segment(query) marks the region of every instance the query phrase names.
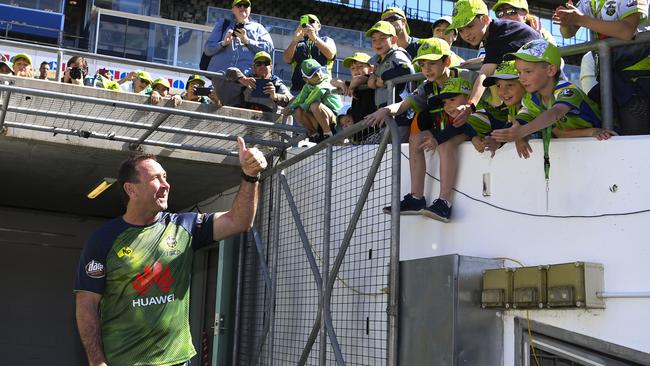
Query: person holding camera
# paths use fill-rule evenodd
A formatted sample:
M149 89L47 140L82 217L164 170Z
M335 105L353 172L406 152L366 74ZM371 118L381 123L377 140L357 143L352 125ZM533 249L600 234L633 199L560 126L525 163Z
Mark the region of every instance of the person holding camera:
M331 76L332 67L336 56L337 50L334 40L325 36L318 36L321 29L321 24L317 16L313 14L305 14L300 17L300 22L295 32L293 39L287 47L283 54L283 58L286 63L292 65L293 74L292 79L291 92L295 95L301 92L305 82L301 73L300 66L305 59L315 59L321 66L325 66L329 75Z
M253 60L253 71L245 74L235 67L227 69L227 78L240 84L240 93L243 98L243 108L267 112L279 113L279 107L283 107L287 106L292 97L288 87L283 82L280 78L272 74L273 64L271 56L264 51L260 51L255 56Z
M262 50L271 54L274 48L270 34L262 25L250 19L251 2L247 0L234 0L232 4L232 16L229 20L225 18L217 22L204 47L204 55L211 57L207 67L208 71L223 73L230 67L235 67L246 72L251 71L254 55ZM229 81L224 78L213 78L213 84L222 103L227 106L241 106L243 102L237 95L240 87L238 83Z
M81 86L92 86L92 77L87 79L88 73L88 67L87 62L84 57L80 56L73 56L68 62L63 77L62 82Z
M196 75L190 75L186 83L185 89L186 91L182 97L183 100L195 102L203 104L214 104L218 105L220 104L212 87L205 87L206 82L200 75L194 74Z

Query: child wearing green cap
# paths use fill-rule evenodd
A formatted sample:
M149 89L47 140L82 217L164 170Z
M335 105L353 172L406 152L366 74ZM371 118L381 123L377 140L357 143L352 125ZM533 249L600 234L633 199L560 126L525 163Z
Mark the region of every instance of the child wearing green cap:
M366 32L366 37L371 38L372 46L376 53L368 62L374 67L373 73L369 77L367 83L368 88L375 89L375 107L380 108L386 106L394 101L389 100L389 92L386 86L386 82L397 77L414 73L414 71L409 54L404 49L397 46L397 38L395 29L391 23L384 21L379 21ZM395 118L404 142L408 139L409 131L410 119L407 114L400 114ZM395 94L396 102L401 102L408 92L407 83L402 83L395 86Z
M558 48L544 40L535 40L524 45L516 52L504 56L508 60L515 59L515 66L519 73L520 81L528 93L526 107L535 117L531 122L522 126L515 121L512 127L493 131L491 135L499 142L513 141L550 126L554 127L551 132L557 137L595 137L599 140L605 140L617 134L613 131L601 128L601 118L599 106L586 96L587 95L574 84L560 79L560 72L561 58Z
M449 67L451 61L449 44L444 40L437 38L423 39L414 62L419 64L426 79L416 90L403 101L381 108L376 112L366 117L369 124L375 125L383 122L387 115L398 115L413 107L418 117L413 123L409 140L409 165L411 177L411 193L407 194L400 204L400 215L419 215L429 211L428 217L437 218L443 221L449 221L449 215L441 211L440 200L435 200L431 206L427 207L424 190L426 167L424 149L435 151L440 146L439 152L441 161L441 198L446 205L450 205L451 191L455 177L455 149L458 144L468 138L463 133L464 129L471 129L470 125L457 129L450 125L451 118L445 111L437 97L450 80L454 80L455 86L464 88L467 94L471 88L471 81L477 75L469 70ZM383 212L390 213L392 208L386 207ZM466 97L453 100L464 102ZM439 213L434 216L434 211Z
M540 34L525 24L511 21L497 19L493 20L488 16L489 12L486 4L481 0L460 0L455 3L452 15L452 23L446 31L457 30L461 38L466 42L474 46L478 46L482 43L485 49L485 56L477 78L475 82L467 104L458 108L460 112L453 122L456 127L463 125L471 113L476 110L475 106L481 98L485 90L482 83L485 78L493 74L498 64L502 62L503 54L514 52L529 41L541 38Z
M303 78L306 82L298 96L282 111L283 116L293 113L298 122L308 130L310 138L313 142L320 142L321 140L332 136L336 125L336 117L339 110L342 106L341 98L333 92L336 88L330 84L330 79L326 67L322 66L315 59L305 59L301 65L301 70Z
M179 107L182 103L182 99L180 95L170 95L170 90L171 86L169 80L162 78L158 78L152 82L152 91L150 95L150 103L155 105L164 99L170 99L173 101L174 107Z
M31 57L24 53L19 53L14 56L11 59L13 66L14 75L22 77L30 78L34 78L34 70L33 70Z

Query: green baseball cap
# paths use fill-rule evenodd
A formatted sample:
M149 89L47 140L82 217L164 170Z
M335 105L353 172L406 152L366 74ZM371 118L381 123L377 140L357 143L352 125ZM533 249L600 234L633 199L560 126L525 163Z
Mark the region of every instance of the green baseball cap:
M21 58L27 60L29 65L32 65L32 61L31 57L24 53L19 53L17 54L11 58L11 62L15 64L16 60L21 59Z
M139 70L140 71L136 71L136 75L139 79L147 81L151 84L153 79L152 78L150 74L148 72Z
M466 26L475 19L476 16L481 15L488 15L489 11L486 4L481 0L460 0L455 3L452 13L452 22L446 30L446 33L462 28Z
M255 62L261 59L265 59L270 62L272 62L272 58L271 57L267 52L263 51L260 51L256 53L253 59L253 62Z
M371 37L374 32L378 32L391 36L396 36L396 32L394 26L388 22L384 21L379 21L376 23L365 33L366 37Z
M506 61L517 59L521 59L530 62L546 62L554 65L561 66L561 57L558 47L543 39L537 39L529 42L522 46L517 52L504 55L503 59Z
M233 8L238 5L242 3L246 3L249 8L251 6L251 2L248 0L234 0L232 4L231 8Z
M406 30L408 34L410 34L410 30L405 13L401 8L397 7L387 7L381 16L381 20L384 20L389 17L393 15L397 15L406 20Z
M462 78L458 77L448 79L443 85L442 89L438 95L436 95L436 98L441 100L453 97L457 95L462 94L469 95L472 89L472 85L469 80Z
M324 70L322 71L327 72L325 67L323 66L314 59L309 58L303 61L301 65L301 72L304 78L310 78L319 71Z
M154 87L159 84L164 86L168 89L172 88L168 80L164 78L157 78L152 84L152 88L156 88Z
M355 62L355 61L368 64L369 61L371 57L365 53L359 52L355 52L352 56L346 57L343 61L343 66L347 68L350 68L353 62Z
M433 38L424 39L419 41L420 46L419 46L416 57L411 61L415 63L422 60L427 60L436 61L440 59L445 56L451 56L451 50L449 44L444 40L438 38L432 37Z
M13 75L14 72L13 67L13 63L9 61L6 61L2 60L1 62L0 60L0 64L3 64L7 66L10 70Z
M500 0L496 2L496 3L491 9L496 12L498 8L502 6L503 5L508 5L514 8L526 10L524 11L529 12L528 4L526 0Z
M194 74L189 77L186 83L185 89L187 89L191 81L198 81L201 85L202 87L205 86L205 81L200 75L196 74Z
M493 75L486 78L483 82L483 87L488 87L496 84L497 80L513 80L519 78L519 74L516 68L515 69L514 61L504 61L500 64L499 64Z

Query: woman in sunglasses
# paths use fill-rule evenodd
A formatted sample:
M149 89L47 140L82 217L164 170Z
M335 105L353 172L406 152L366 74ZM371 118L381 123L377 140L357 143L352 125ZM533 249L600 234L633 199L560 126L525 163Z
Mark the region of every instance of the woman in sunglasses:
M283 54L283 59L287 64L291 64L293 72L292 79L291 92L295 95L301 92L305 82L300 71L300 66L305 59L315 59L321 66L325 66L330 77L333 64L337 51L335 42L332 38L325 36L320 37L321 24L317 16L313 14L305 14L300 17L300 21L292 39Z
M511 20L526 24L535 30L548 42L554 45L556 44L555 38L549 31L542 27L540 20L537 16L530 14L527 1L525 0L499 0L492 8L495 14L498 19Z

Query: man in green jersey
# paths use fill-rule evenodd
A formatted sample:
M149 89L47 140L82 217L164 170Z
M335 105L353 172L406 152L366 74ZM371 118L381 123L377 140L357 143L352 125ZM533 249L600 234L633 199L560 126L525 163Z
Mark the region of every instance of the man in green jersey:
M173 214L165 211L170 188L165 171L152 154L133 157L123 162L119 172L118 183L126 202L125 215L110 221L94 232L83 250L75 283L77 325L90 365L130 366L141 365L185 365L196 353L191 341L189 326L189 292L193 250L249 229L252 225L257 206L259 173L268 165L263 154L255 148L247 149L243 139L238 138L240 163L242 168L242 181L230 211L210 214L189 213Z

